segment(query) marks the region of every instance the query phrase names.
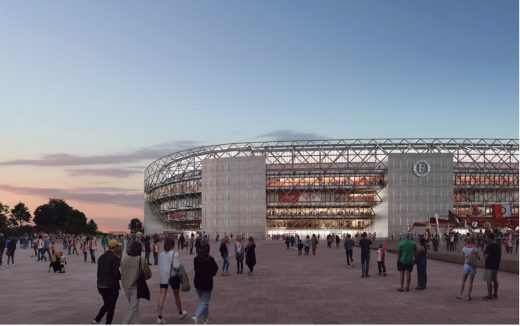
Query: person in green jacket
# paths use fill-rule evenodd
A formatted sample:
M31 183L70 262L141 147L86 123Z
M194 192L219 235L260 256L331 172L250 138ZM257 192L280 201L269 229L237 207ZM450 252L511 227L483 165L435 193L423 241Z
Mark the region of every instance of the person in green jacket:
M101 242L101 244L103 248L103 249L105 253L108 245L108 237L107 239L106 235L103 235Z
M400 287L397 291L404 292L404 291L408 292L411 279L411 273L413 269L415 255L417 247L415 241L411 240L411 236L410 233L407 233L404 239L399 242L397 253L397 267L400 274ZM407 284L405 289L403 289L405 272L406 274L406 280Z

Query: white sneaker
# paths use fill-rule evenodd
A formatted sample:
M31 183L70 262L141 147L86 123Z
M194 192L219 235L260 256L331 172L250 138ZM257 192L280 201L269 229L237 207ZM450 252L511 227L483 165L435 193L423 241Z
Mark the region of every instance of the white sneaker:
M99 324L99 321L98 323L95 319L91 321L91 324Z
M157 318L157 324L166 324L167 322L162 318Z
M185 319L187 315L187 311L183 310L181 315L180 313L179 315L179 319L181 320Z
M193 324L198 324L198 318L196 316L192 316L192 321L195 323Z

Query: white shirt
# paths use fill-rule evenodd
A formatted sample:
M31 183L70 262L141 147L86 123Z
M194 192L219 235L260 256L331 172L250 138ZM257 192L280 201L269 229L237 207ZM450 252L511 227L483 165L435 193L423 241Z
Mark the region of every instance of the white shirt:
M167 251L162 251L159 255L159 264L160 284L169 284L168 282L171 274L171 270L172 264L175 269L179 268L180 264L180 256L178 252L174 250ZM173 259L173 264L172 262Z

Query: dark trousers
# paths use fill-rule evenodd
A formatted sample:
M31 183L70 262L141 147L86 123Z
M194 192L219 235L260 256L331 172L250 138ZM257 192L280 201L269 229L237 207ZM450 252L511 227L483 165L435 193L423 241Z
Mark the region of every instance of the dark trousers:
M237 263L237 271L238 273L242 273L243 271L243 258L244 260L243 256L239 257L236 257Z
M4 252L5 248L1 248L3 249L0 249L0 267L2 264L2 259Z
M384 273L386 273L386 269L385 264L384 262L379 262L379 261L377 262L378 266L378 270L379 274Z
M43 251L43 255L44 257L45 253L47 253L49 257L49 260L53 259L52 258L52 256L49 248L44 248Z
M86 252L83 252L84 258L85 263L87 261L88 253L89 252L84 251Z
M249 269L250 273L253 273L254 265L249 263L247 265Z
M91 248L90 253L92 263L93 263L97 262L95 260L95 251L96 250L92 249Z
M150 264L149 260L150 256L150 251L145 251L145 263Z
M422 288L426 288L427 277L427 273L426 269L427 265L427 261L426 258L422 258L424 259L421 259L416 262L417 266L417 287Z
M309 250L310 248L309 247L305 247L305 255L309 255Z
M104 303L95 319L99 323L106 313L106 324L111 324L114 314L115 308L119 293L119 289L102 288L98 288L98 291L101 295Z
M154 265L158 265L158 253L156 252L153 253L154 261Z
M361 261L362 275L368 276L369 274L369 270L370 254L361 254Z
M353 250L351 249L347 249L346 251L347 265L351 266L350 265L351 261L353 264Z

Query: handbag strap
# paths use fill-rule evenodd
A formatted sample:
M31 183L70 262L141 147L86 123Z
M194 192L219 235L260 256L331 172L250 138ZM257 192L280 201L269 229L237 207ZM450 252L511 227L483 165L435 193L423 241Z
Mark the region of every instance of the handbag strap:
M171 250L173 251L172 258L170 266L170 276L171 278L173 267L173 263L175 254L175 250Z

